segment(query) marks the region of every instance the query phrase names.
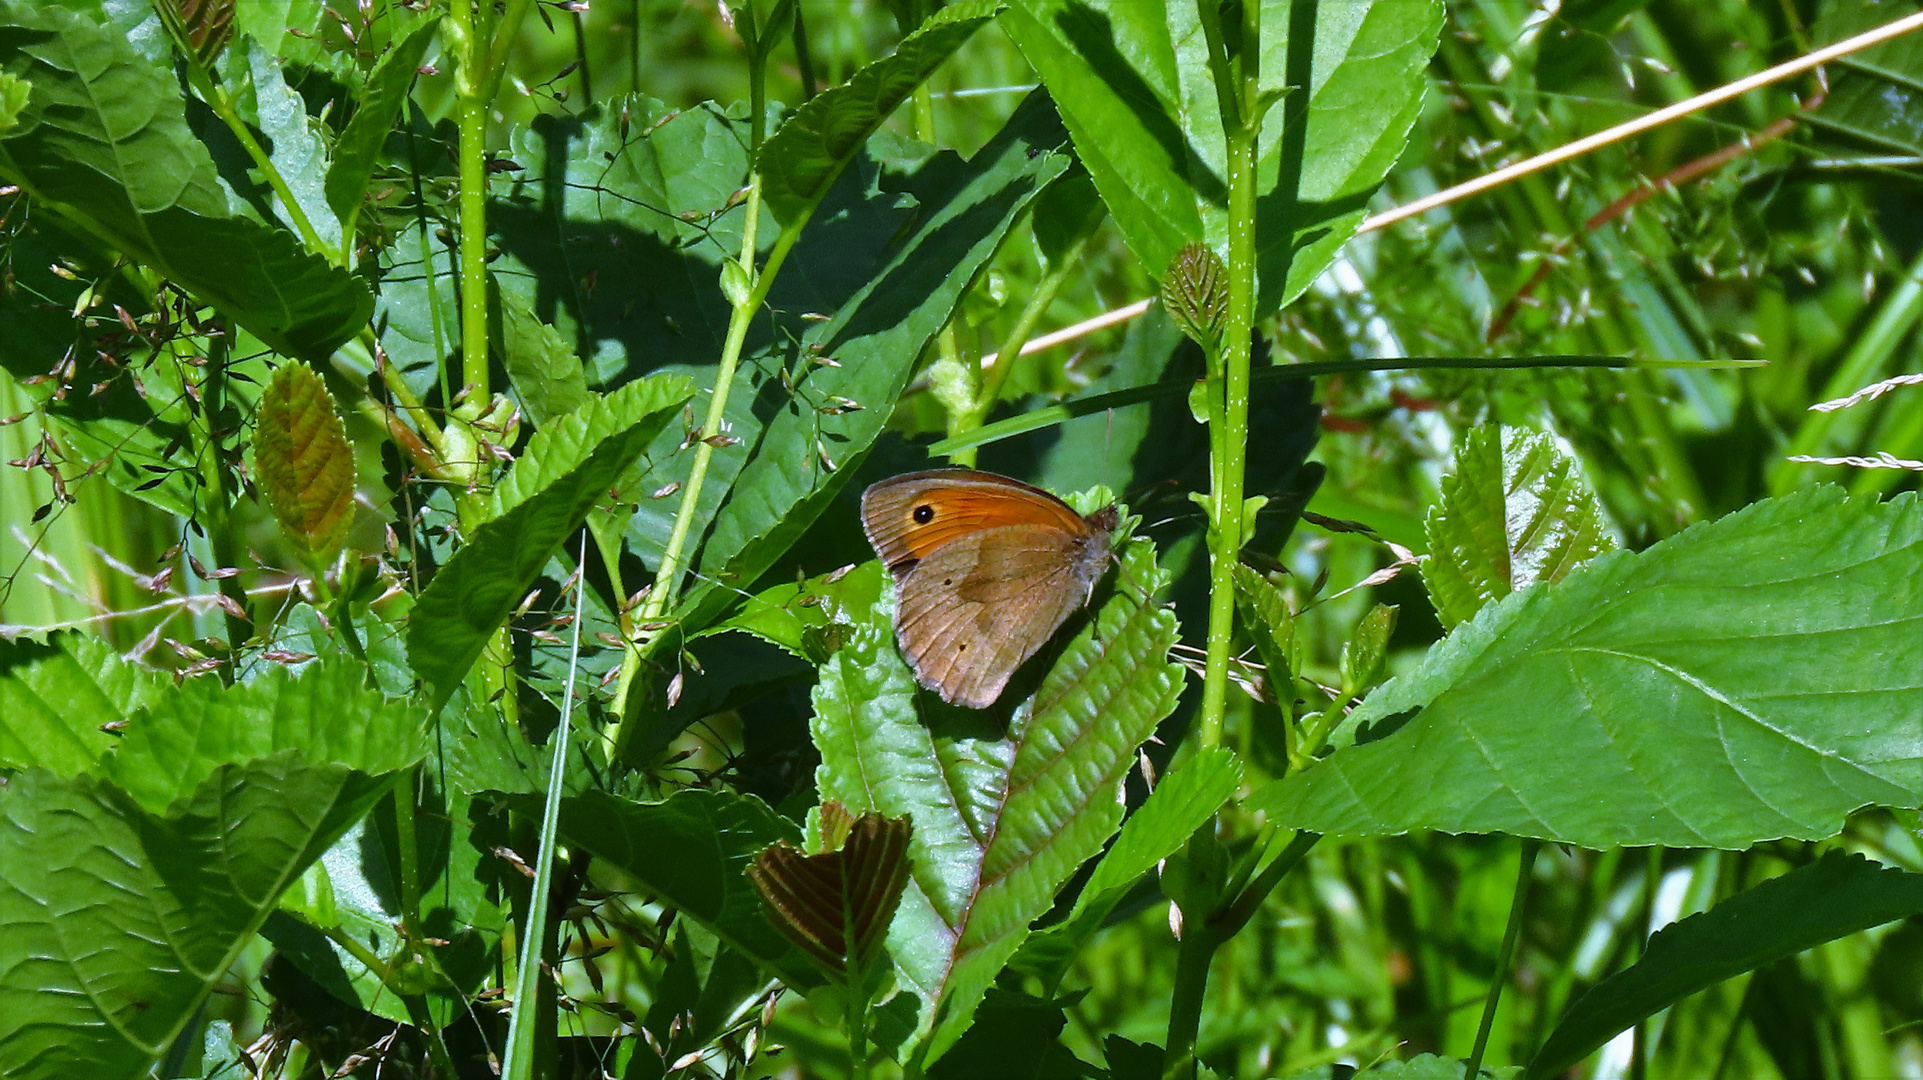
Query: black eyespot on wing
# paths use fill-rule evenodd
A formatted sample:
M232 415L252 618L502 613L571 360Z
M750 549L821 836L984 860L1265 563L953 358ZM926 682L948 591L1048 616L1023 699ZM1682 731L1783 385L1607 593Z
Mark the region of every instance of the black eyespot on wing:
M934 508L926 503L915 507L911 514L913 521L917 524L927 524L933 520L935 516Z

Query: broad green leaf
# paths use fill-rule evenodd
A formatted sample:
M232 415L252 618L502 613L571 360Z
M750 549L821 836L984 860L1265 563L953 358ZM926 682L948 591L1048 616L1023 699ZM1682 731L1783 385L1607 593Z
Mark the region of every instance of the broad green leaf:
M493 491L483 512L484 522L436 575L418 599L409 621L408 656L415 673L432 687L436 707L445 702L484 647L488 636L505 621L564 541L582 522L693 390L686 379L660 375L628 386L579 410L534 435L521 459Z
M0 744L0 769L43 768L60 777L98 772L101 759L118 741L100 725L124 720L165 693L163 678L156 672L122 661L104 640L71 633L59 635L46 647L23 641L0 644Z
M1134 542L1124 552L1116 590L1064 647L1027 698L1012 690L990 715L933 707L926 719L917 714L917 688L886 626L866 626L821 669L810 730L823 759L815 780L822 800L838 800L853 813L907 814L913 819L912 880L888 939L900 982L922 999L920 1030L929 1032L923 1060L934 1061L966 1028L982 995L1074 870L1096 854L1121 824L1123 809L1116 795L1138 749L1175 705L1182 669L1166 660L1177 631L1172 613L1133 590L1167 585L1148 542Z
M1145 267L1159 276L1186 243L1200 242L1222 253L1227 243L1227 155L1218 103L1196 5L1185 0L1016 0L1001 25L1040 74L1075 138L1076 149L1133 252ZM1260 86L1265 93L1293 89L1264 123L1258 170L1259 310L1264 313L1295 297L1325 268L1362 221L1364 204L1399 155L1422 103L1427 63L1442 23L1442 5L1434 0L1379 0L1373 3L1322 3L1306 9L1283 0L1263 0ZM1298 9L1314 12L1313 42L1300 41Z
M356 483L354 453L332 398L321 378L303 363L289 362L277 369L258 406L254 444L255 476L283 533L303 555L322 565L338 553L353 520Z
M1642 845L1741 848L1772 837L1820 838L1834 835L1850 812L1867 805L1913 807L1923 803L1923 691L1915 678L1923 652L1923 512L1910 494L1882 503L1824 487L1758 503L1718 521L1693 527L1641 553L1608 552L1555 585L1536 585L1489 606L1435 647L1418 669L1377 689L1351 716L1350 745L1298 776L1272 783L1246 804L1286 826L1345 836L1392 835L1425 828L1457 833L1508 833L1595 848Z
M336 659L318 663L295 675L277 667L251 682L222 687L217 678L189 679L164 694L156 694L145 710L135 714L119 747L107 763L106 776L150 812L159 813L194 793L208 775L225 765L240 765L293 750L313 763L341 763L374 776L394 773L420 759L425 751L422 711L416 706L392 702L364 685L366 670L357 663Z
M834 357L840 367L814 366L796 381L794 394L769 422L715 522L699 564L703 573L726 580L753 581L796 541L837 496L859 458L879 436L924 347L945 324L1029 203L1068 166L1068 157L1051 151L1067 139L1045 98L1034 94L1020 106L997 136L965 163L948 154L936 155L921 167L911 188L921 204L913 229L872 266L868 281L830 318L805 334L803 349ZM858 410L838 406L841 401L855 402Z
M872 560L849 570L834 572L797 582L773 587L745 599L737 613L702 632L701 636L739 630L811 662L822 662L838 648L854 622L866 618L881 598L884 574L879 560Z
M292 963L339 1000L396 1022L409 1022L409 1014L391 986L320 932L337 926L385 960L396 957L406 940L398 931L404 916L391 800L387 800L334 843L289 892L261 929L285 962ZM459 993L477 991L493 967L505 924L501 910L488 894L501 887L496 875L507 865L484 846L480 804L460 796L450 805L438 804L429 790L417 815L417 879L420 883L419 936L445 942L433 945L416 938L412 947L431 949L438 969L454 984L430 988L426 996L431 1013L445 1026L465 1015L466 1002Z
M1575 458L1562 452L1548 435L1485 424L1470 431L1456 455L1454 474L1442 480L1440 504L1431 508L1425 520L1430 552L1420 567L1437 614L1447 629L1467 620L1484 605L1537 582L1559 582L1576 566L1617 545L1605 526L1600 504L1583 482Z
M397 706L359 687L356 665L320 665L296 679L277 671L252 684L222 689L215 679L190 680L137 716L103 777L60 778L40 768L21 772L0 794L0 1016L0 1074L29 1078L140 1076L182 1029L291 884L425 751L418 709Z
M756 798L723 791L687 789L659 803L639 803L602 792L590 792L562 802L561 836L632 876L646 888L797 989L820 985L822 978L766 918L745 873L755 854L776 841L800 842L801 830Z
M340 222L351 227L358 214L363 194L388 137L400 117L416 72L434 38L439 16L435 13L408 33L382 57L359 92L356 106L334 147L333 159L325 174L325 199Z
M1526 1076L1533 1078L1557 1077L1621 1032L1688 995L1745 972L1752 971L1828 941L1923 912L1923 875L1888 867L1853 854L1831 851L1815 862L1737 894L1708 910L1667 926L1650 937L1637 963L1604 979L1571 1005L1530 1063Z
M755 166L762 179L762 197L783 226L792 228L810 214L854 155L897 107L978 29L1003 9L999 0L963 0L937 10L901 42L895 53L861 69L845 84L817 94L779 127L762 146Z
M498 322L499 346L512 391L538 429L588 403L590 399L584 368L567 341L552 327L539 320L530 309L513 297L499 296Z
M1127 819L1114 843L1103 856L1065 919L1027 937L1010 966L1038 977L1051 993L1058 985L1079 953L1138 880L1179 849L1235 794L1242 777L1242 764L1231 749L1217 747L1204 749L1165 775L1144 803Z
M0 139L0 171L84 218L90 231L231 317L275 350L291 355L323 358L368 321L373 299L358 278L303 250L290 233L232 214L208 152L192 135L173 73L144 61L125 37L78 10L6 0L0 4L0 69L30 82L34 90L19 125Z

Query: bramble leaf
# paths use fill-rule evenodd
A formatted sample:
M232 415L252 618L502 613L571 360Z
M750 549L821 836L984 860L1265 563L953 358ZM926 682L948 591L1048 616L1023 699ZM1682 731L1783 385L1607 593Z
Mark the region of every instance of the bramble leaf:
M1172 613L1133 590L1147 588L1150 596L1167 583L1147 542L1135 542L1124 553L1116 591L1058 654L1029 697L1011 691L993 714L934 708L926 721L917 713L917 688L886 626L866 626L821 669L810 732L824 759L815 779L822 798L837 800L856 813L908 814L913 820L911 883L888 939L900 982L921 997L925 1060L932 1061L964 1031L982 995L1072 872L1100 850L1122 821L1116 790L1135 761L1136 750L1175 705L1182 669L1166 660L1177 631Z
M1824 487L1762 502L1639 551L1607 553L1556 584L1538 584L1491 605L1435 647L1417 671L1394 679L1369 696L1344 725L1349 740L1367 724L1375 739L1346 747L1299 775L1274 782L1245 804L1290 827L1346 836L1392 835L1419 829L1526 836L1596 848L1643 845L1742 848L1771 837L1831 837L1858 807L1923 805L1923 690L1915 678L1923 659L1923 510L1911 494L1882 503Z

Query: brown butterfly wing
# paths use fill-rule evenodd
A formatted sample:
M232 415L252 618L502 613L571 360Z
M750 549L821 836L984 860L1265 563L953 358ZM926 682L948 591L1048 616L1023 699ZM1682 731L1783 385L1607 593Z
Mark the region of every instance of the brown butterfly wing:
M899 582L908 569L944 546L981 530L1012 525L1037 525L1075 537L1085 537L1093 531L1084 518L1052 494L1003 476L963 469L942 469L906 474L872 484L862 495L862 525L871 545Z
M898 584L896 623L898 642L920 681L948 702L976 709L986 708L998 698L1016 669L1039 649L1086 600L1107 559L1107 535L1084 527L1084 535L1028 526L977 530L945 543L912 566Z

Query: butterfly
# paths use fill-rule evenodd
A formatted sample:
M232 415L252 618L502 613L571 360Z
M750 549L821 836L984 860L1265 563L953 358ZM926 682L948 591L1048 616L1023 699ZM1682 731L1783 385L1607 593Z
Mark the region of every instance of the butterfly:
M1047 491L1004 476L967 469L940 469L900 475L871 485L862 495L862 523L868 540L896 582L896 640L921 685L936 692L946 703L985 709L1000 696L1015 671L1051 638L1060 625L1087 603L1110 558L1112 534L1120 520L1113 504L1084 516Z

